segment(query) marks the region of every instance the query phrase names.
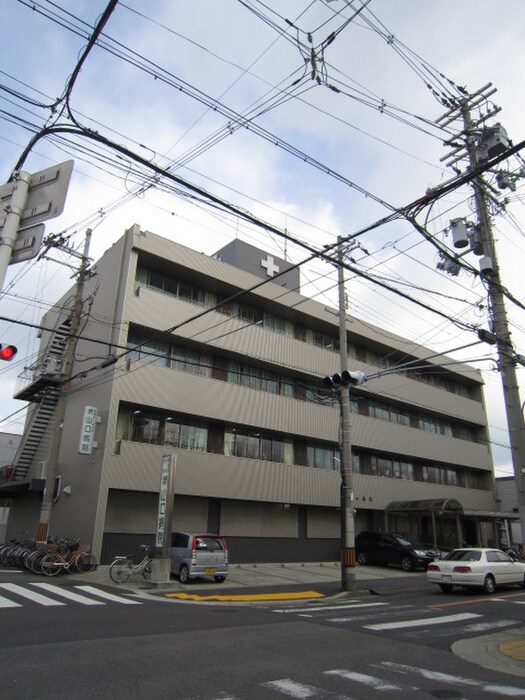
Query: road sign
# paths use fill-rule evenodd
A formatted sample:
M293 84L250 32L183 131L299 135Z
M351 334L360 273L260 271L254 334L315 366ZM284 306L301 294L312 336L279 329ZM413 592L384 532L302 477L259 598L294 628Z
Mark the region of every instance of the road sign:
M20 219L19 225L31 226L60 215L63 210L74 162L71 160L30 175L28 195ZM8 213L11 197L17 182L11 182L0 187L0 237L6 221L4 213Z
M12 251L9 264L21 262L32 258L36 256L40 249L45 228L44 224L38 224L38 225L19 230Z

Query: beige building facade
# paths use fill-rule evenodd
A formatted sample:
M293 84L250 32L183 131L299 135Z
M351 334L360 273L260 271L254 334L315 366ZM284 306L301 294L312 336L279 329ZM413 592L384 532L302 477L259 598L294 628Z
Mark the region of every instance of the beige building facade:
M134 226L98 260L85 286L71 381L67 381L65 418L61 428L55 425L59 388L63 383L63 359L71 317L72 289L43 317L40 358L16 396L30 401L26 427L11 480L0 483L0 492L11 501L8 537L38 527L44 475L53 468L56 478L50 533L78 537L103 561L155 538L160 472L163 455L172 454L176 459L173 529L218 531L228 538L231 561L337 560L340 546L339 406L336 398L323 385L323 378L340 370L337 315L294 289L294 271L290 268L282 285L276 271L288 264L244 243L241 250L232 243L212 258ZM469 365L448 364L425 348L355 319L347 323L349 366L370 376L390 368L393 372L350 388L355 530L390 529L439 545L493 543L496 537L497 510L481 375ZM417 371L395 371L395 366L419 359ZM50 453L59 440L58 464L50 465Z

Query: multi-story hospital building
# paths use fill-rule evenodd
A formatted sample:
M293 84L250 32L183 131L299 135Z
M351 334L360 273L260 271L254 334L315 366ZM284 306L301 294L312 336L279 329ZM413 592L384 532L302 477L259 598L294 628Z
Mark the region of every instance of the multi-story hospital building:
M72 320L73 288L43 317L39 360L16 396L30 402L25 432L10 475L0 483L0 495L10 499L9 538L39 526L43 481L53 447L59 446L50 533L80 537L103 562L144 542L153 542L157 520L160 470L164 454L176 455L173 529L220 532L228 538L231 561L320 561L340 558L340 413L337 401L323 385L323 378L340 370L338 317L325 306L299 294L299 270L286 261L237 240L210 257L134 226L99 259L85 285L71 377L65 386L66 411L62 426L54 425L66 343ZM356 533L363 529L390 529L445 546L497 542L506 516L497 510L481 375L469 365L448 364L430 350L354 318L347 322L349 367L370 374L418 359L418 371L389 373L350 389L353 486Z

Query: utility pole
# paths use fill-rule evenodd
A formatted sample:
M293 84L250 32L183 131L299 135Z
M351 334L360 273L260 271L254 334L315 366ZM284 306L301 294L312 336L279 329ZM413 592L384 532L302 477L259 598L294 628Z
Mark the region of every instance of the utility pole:
M341 481L340 507L341 511L341 585L343 591L356 591L356 584L355 525L353 495L353 469L351 448L350 423L350 407L349 388L343 382L339 387L339 393L341 417L341 461L340 465ZM348 362L346 316L346 302L344 268L344 255L342 238L338 236L338 281L339 303L339 335L341 374L348 372Z
M501 376L518 507L523 544L525 537L525 428L515 367L519 358L513 348L504 301L504 297L488 205L486 187L481 176L473 178L474 197L477 222L476 232L479 236L477 253L483 255L482 273L487 286L492 326L491 330L495 337L498 356L498 366ZM479 126L500 110L496 107L477 121L473 120L471 112L473 107L486 103L488 97L496 91L489 84L474 94L459 101L459 110L453 110L439 120L445 126L459 116L462 120L469 169L473 172L479 164L480 159L490 157L502 152L509 147L510 142L505 143L506 135L499 125L489 129ZM461 147L457 147L452 154L454 163L459 161L465 153ZM489 140L481 138L488 131ZM466 244L459 245L455 242L456 248ZM482 147L489 152L484 153Z
M55 483L58 472L58 463L62 434L63 425L66 409L68 388L72 373L75 348L78 340L77 335L80 325L84 287L85 281L88 274L89 260L88 255L92 230L87 228L83 252L79 270L71 319L71 324L66 342L66 346L63 363L63 377L60 387L55 416L54 430L49 457L46 465L45 488L42 501L40 518L37 535L37 544L42 545L47 543L51 518L54 496Z

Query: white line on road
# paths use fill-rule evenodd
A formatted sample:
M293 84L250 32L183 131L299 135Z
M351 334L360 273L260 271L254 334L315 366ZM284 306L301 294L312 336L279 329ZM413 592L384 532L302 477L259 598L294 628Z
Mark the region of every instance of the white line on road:
M62 606L66 604L47 597L38 593L25 588L19 584L3 583L0 586L1 588L26 598L34 602L44 606Z
M414 673L428 679L442 683L449 683L455 685L462 685L479 689L486 693L501 695L509 697L523 698L523 687L507 686L507 685L487 683L483 681L468 678L425 669L417 668L393 662L383 662L380 664L394 671L410 675Z
M64 587L51 584L38 582L39 583L31 583L32 586L36 586L42 589L50 592L57 596L61 596L69 600L85 605L106 605L103 601L91 599L74 592Z
M298 699L304 699L317 696L318 694L318 690L311 686L296 682L290 679L282 679L273 681L262 684L286 696Z
M21 607L21 604L12 601L2 596L0 596L0 608L6 608Z
M364 684L376 690L383 691L399 691L403 689L401 687L387 682L379 678L366 674L350 671L337 669L324 672L327 675L336 675L342 678Z
M367 629L376 630L384 630L431 625L443 624L462 621L470 619L482 617L481 615L472 613L462 613L460 614L450 615L432 618L422 618L414 620L407 620L395 622L382 623L363 626Z
M478 623L470 625L465 626L463 629L468 632L477 632L475 633L483 632L494 629L500 629L517 625L517 620L497 620L495 621Z
M74 588L87 592L91 594L110 601L122 604L134 605L138 605L143 604L139 601L130 599L115 595L105 591L101 590L89 585L78 585Z
M305 612L314 613L334 610L351 609L374 606L386 606L390 603L382 602L369 603L353 602L352 603L339 605L316 606L299 608L273 609L272 612L281 613L298 613Z

